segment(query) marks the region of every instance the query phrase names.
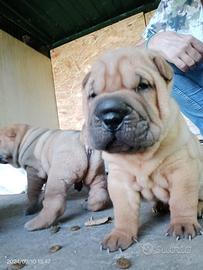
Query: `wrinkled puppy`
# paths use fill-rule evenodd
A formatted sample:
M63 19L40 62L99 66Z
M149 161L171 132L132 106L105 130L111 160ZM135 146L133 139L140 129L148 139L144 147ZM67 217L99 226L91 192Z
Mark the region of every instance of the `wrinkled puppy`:
M92 151L86 150L82 137L82 133L78 131L70 131L52 130L41 128L36 128L20 124L16 124L6 128L0 129L0 163L4 164L8 163L16 167L22 167L27 171L28 183L28 187L27 191L28 197L28 204L27 213L30 214L36 212L38 208L39 198L43 184L46 183L43 205L41 212L34 218L25 224L25 228L29 230L35 230L45 228L54 223L64 212L66 203L67 189L72 185L81 181L90 188L88 200L88 209L95 211L103 209L108 201L108 194L106 188L106 179L103 162L100 151Z
M178 239L184 235L190 239L201 232L197 217L198 196L203 199L202 185L203 179L203 172L202 168L203 154L200 144L189 130L175 102L170 96L173 74L171 68L164 59L155 52L134 48L126 48L112 51L99 58L85 78L83 84L83 100L86 119L86 130L90 148L103 150L103 158L107 161L109 170L108 181L108 188L114 207L115 227L111 233L106 236L102 243L104 249L108 248L112 251L129 247L137 239L140 202L141 197L151 200L158 200L170 205L170 225L167 235L175 235ZM200 202L198 210L202 212L202 202Z

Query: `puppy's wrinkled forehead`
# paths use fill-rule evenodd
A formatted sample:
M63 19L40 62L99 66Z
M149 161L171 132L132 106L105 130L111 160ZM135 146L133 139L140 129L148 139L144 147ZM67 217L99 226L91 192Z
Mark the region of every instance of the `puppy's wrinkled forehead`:
M136 87L142 79L148 80L147 81L152 84L153 80L152 76L149 71L153 69L153 63L148 54L142 55L135 51L131 53L125 51L117 53L116 51L114 52L107 53L98 59L92 67L87 84L87 90L96 92L98 94L102 92L110 92L122 89L132 89Z

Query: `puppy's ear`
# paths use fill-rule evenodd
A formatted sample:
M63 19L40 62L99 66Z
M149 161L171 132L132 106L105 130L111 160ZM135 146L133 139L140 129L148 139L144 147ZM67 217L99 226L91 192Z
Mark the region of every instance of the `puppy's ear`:
M172 68L166 61L162 56L158 55L157 55L153 57L153 61L157 68L159 72L165 80L170 81L172 80L173 76L173 70Z
M14 138L15 138L17 134L16 135L16 130L13 128L8 128L6 131L6 136L13 139Z
M91 72L88 72L85 76L82 82L82 88L84 89L89 79Z

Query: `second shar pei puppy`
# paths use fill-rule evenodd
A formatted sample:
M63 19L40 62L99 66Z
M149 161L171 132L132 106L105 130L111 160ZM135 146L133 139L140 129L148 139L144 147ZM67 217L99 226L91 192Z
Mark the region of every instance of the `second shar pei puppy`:
M82 143L81 132L77 131L73 131L51 130L43 128L36 128L26 125L20 124L16 124L6 128L0 129L0 163L4 164L8 163L16 167L22 167L27 171L28 185L27 191L28 197L28 204L27 213L30 214L36 212L39 202L39 198L43 184L46 183L43 205L41 212L24 226L29 230L33 230L45 228L54 223L58 217L64 213L66 202L67 190L70 186L83 180L84 184L90 187L88 202L88 209L95 211L102 209L106 204L109 198L106 187L106 179L103 161L101 158L101 153L98 151L89 152Z
M103 158L107 161L109 170L108 181L108 188L114 207L115 227L111 233L106 236L102 243L103 248L112 251L129 247L137 239L138 229L140 201L141 197L151 200L158 200L170 205L170 225L167 234L178 238L185 236L190 239L201 232L201 228L197 220L198 197L203 200L202 184L203 180L203 155L200 144L189 130L175 102L171 97L172 78L173 74L170 65L157 53L136 48L127 48L113 51L105 54L96 61L83 83L84 108L86 117L86 129L90 147L103 151ZM199 208L200 213L202 204L200 201Z

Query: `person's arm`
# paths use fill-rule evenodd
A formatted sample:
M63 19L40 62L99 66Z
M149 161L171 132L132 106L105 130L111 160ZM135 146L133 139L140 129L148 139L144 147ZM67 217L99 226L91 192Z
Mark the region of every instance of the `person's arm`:
M172 63L184 72L186 71L197 63L201 62L203 58L203 43L197 39L190 35L185 35L170 31L166 30L168 25L169 15L176 11L176 0L162 0L159 5L157 9L146 28L142 36L142 39L135 45L140 47L144 47L158 51L168 62Z
M174 32L167 31L165 32L160 32L152 36L148 41L147 48L152 49L157 51L169 62L175 64L181 71L186 72L190 68L203 60L203 43L197 39L190 35L185 35ZM143 46L145 42L140 42L141 46Z

